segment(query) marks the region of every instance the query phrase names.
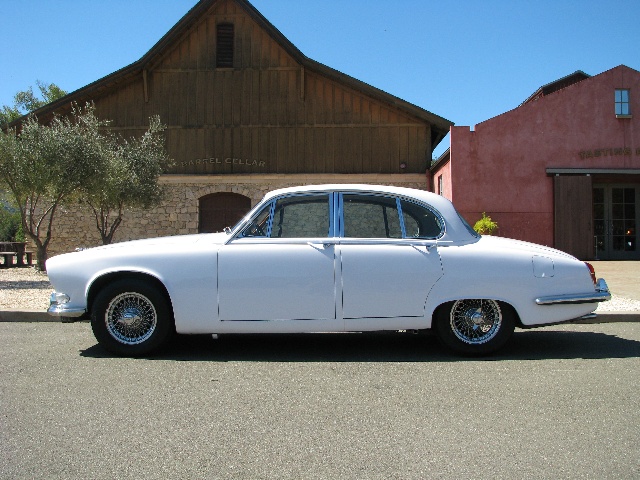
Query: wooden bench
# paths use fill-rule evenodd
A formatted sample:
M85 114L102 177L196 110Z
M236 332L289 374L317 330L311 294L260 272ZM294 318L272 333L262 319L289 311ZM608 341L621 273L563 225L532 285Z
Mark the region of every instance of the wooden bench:
M17 252L11 252L4 251L0 252L0 257L4 257L4 263L0 266L3 268L9 268L13 266L14 264L14 258L18 256Z
M17 252L7 251L0 251L0 257L4 258L4 263L0 265L0 268L10 268L14 266L18 267L25 266L31 266L33 262L33 256L35 252L31 251L24 251L22 255ZM26 256L27 262L25 264L24 260L23 255Z
M33 256L35 252L31 251L25 251L24 253L26 257L27 260L26 265L28 266L32 266L33 262Z

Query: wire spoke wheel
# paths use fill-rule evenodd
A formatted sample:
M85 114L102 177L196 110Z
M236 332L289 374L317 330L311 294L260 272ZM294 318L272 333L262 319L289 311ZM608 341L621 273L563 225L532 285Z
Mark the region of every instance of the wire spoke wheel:
M120 342L129 345L137 345L147 340L153 333L157 324L157 314L153 304L146 296L133 292L126 292L115 297L109 304L105 313L105 321L108 332L116 339Z
M499 305L495 300L472 299L458 300L452 306L450 312L450 328L454 335L461 341L470 345L479 345L490 341L497 335L501 328L503 316Z
M98 342L107 350L118 355L131 356L142 356L155 351L167 343L175 331L171 306L167 296L156 283L140 278L122 278L107 285L98 292L92 305L91 326Z

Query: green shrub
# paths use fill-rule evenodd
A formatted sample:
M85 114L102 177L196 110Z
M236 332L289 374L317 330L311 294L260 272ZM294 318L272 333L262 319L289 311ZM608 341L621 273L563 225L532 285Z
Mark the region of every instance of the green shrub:
M482 213L482 218L475 223L473 229L478 233L484 235L492 235L498 228L497 222L492 221L491 217L487 216L485 212Z

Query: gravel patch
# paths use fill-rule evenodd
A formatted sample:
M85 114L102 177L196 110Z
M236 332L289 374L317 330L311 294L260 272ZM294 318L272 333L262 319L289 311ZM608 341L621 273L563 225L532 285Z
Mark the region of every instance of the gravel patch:
M612 295L611 301L605 302L601 302L595 312L633 312L640 311L640 301L627 298L615 295Z
M18 310L22 311L37 310L47 310L49 303L49 298L53 289L46 274L31 267L24 268L13 268L0 270L0 310Z
M0 310L19 310L23 311L34 310L48 310L50 294L53 290L46 273L40 272L32 267L22 268L0 269ZM612 301L600 303L596 312L619 312L640 311L640 301L612 295Z

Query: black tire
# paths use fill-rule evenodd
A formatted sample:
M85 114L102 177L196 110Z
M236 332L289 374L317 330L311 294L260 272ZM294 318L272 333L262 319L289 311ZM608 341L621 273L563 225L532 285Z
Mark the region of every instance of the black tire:
M458 353L465 355L485 355L493 353L505 345L513 333L515 326L515 313L509 305L492 300L482 299L464 299L442 305L436 312L434 328L440 340L444 345Z
M173 318L170 304L164 293L157 288L140 279L121 279L105 286L96 297L91 310L91 324L93 332L100 345L114 354L133 357L145 355L157 350L169 340L173 332Z

